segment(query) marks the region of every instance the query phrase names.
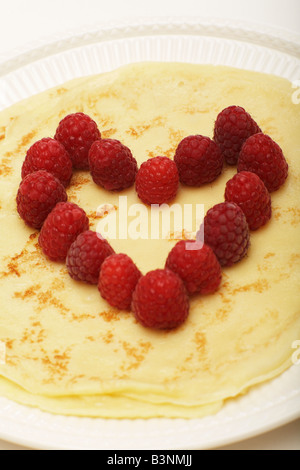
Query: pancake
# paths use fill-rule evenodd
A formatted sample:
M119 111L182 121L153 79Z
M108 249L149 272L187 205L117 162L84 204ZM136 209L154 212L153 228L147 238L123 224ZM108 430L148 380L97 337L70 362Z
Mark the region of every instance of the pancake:
M299 298L300 276L300 224L299 195L300 161L299 107L292 102L293 90L290 81L270 75L224 67L173 63L142 63L123 67L110 73L77 79L23 101L0 113L0 222L0 344L5 345L5 359L0 364L0 394L14 401L56 414L111 418L194 418L217 412L227 399L246 393L249 388L278 376L292 365L293 343L300 338L300 305ZM130 148L139 165L148 158L161 155L173 158L176 147L182 138L196 133L212 137L215 119L221 110L233 104L245 107L264 132L272 137L282 148L289 165L289 175L285 185L272 194L273 217L266 226L251 234L251 246L246 258L231 268L224 268L222 285L215 295L192 297L188 321L173 331L157 331L145 328L136 322L132 313L111 308L101 297L96 287L71 280L64 264L51 262L43 255L38 244L38 232L26 226L17 213L15 199L21 178L21 168L27 149L38 139L54 136L59 120L68 114L81 111L89 115L97 122L103 138L116 138ZM67 192L70 201L76 203L85 210L90 219L91 229L96 230L104 215L97 208L107 203L120 213L120 196L126 196L128 206L141 203L133 187L118 194L107 192L94 184L89 173L76 171ZM115 251L129 254L144 274L153 269L163 268L169 252L176 242L172 234L162 240L121 237L109 240ZM174 204L204 204L205 211L223 200L226 182L236 173L236 167L227 167L214 183L198 188L180 187Z

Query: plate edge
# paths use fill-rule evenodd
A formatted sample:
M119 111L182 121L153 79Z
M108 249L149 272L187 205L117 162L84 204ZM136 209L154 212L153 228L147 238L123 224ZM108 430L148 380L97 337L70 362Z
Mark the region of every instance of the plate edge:
M223 37L248 42L280 51L299 58L300 54L300 34L281 28L241 21L234 21L234 25L230 20L215 18L184 18L172 17L146 18L142 17L134 21L125 20L118 22L99 23L83 26L80 31L72 29L58 33L51 37L47 36L14 49L0 55L1 76L5 75L42 58L81 46L109 40L119 39L144 35L166 35L179 34Z

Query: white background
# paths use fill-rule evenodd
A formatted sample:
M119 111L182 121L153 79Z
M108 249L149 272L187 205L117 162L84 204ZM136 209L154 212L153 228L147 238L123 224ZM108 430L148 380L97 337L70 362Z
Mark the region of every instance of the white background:
M161 17L183 17L224 18L232 22L241 21L280 28L300 34L300 0L168 0L86 0L82 1L70 0L1 0L0 29L0 63L11 55L41 40L46 40L50 42L62 33L70 32L79 33L83 26L85 30L90 25L93 30L96 25L115 23L131 20L135 23L138 18ZM300 450L300 420L266 434L226 447L225 449L241 450L245 449L260 450L267 449L282 450L295 449ZM23 448L0 440L0 450L17 450Z
M300 33L300 0L146 0L84 0L79 1L71 0L1 0L0 27L0 55L10 50L32 42L40 38L49 37L67 30L79 31L82 26L92 25L132 18L147 17L162 17L175 16L179 18L185 16L200 17L227 18L231 20L242 20L284 28Z

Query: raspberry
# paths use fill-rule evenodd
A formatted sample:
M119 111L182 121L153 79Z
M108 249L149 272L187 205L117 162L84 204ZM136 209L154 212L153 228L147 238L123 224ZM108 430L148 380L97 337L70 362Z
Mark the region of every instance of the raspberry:
M195 241L188 241L180 240L173 248L170 252L167 258L165 267L176 273L183 281L187 290L190 295L197 293L204 294L212 294L219 288L222 276L221 267L214 253L210 247L204 244L203 244L202 248L197 249ZM186 249L186 244L195 244L195 250Z
M130 187L134 184L137 171L137 163L132 154L129 148L124 145L119 141L114 139L102 139L102 140L95 142L92 146L89 153L89 161L91 174L94 182L98 185L106 189L111 191L115 190L119 191Z
M136 190L140 199L147 205L168 203L174 199L177 193L179 185L179 177L177 168L175 162L166 157L158 156L159 157L151 158L142 164L137 174L136 181Z
M167 269L157 269L148 273L140 278L133 294L132 307L133 312L136 318L143 326L158 329L169 329L176 328L185 321L189 313L189 300L187 292L183 282L177 274Z
M17 209L19 214L26 224L34 228L39 230L42 226L49 213L53 210L57 203L67 201L67 195L64 186L50 173L44 170L40 170L26 176L21 183L17 195Z
M95 232L87 230L79 235L72 244L68 252L66 263L70 276L75 280L97 285L99 279L100 269L104 260L115 252L108 242Z
M214 132L214 141L219 145L227 163L234 166L238 161L239 153L244 142L252 135L261 132L261 130L257 124L252 118L249 113L246 112L244 108L237 106L231 106L224 109L218 116L215 123Z
M288 175L288 165L283 154L282 150L277 143L273 141L270 137L262 133L259 133L249 138L244 144L241 151L238 163L238 172L245 171L249 171L258 175L265 185L269 192L277 191L284 183Z
M115 254L108 257L103 263L101 268L98 287L102 297L112 306L121 310L130 310L132 300L132 296L138 281L142 275L137 267L130 257L125 254Z
M70 114L61 120L56 131L55 138L64 145L64 146L69 153L72 161L74 169L83 170L89 170L88 154L91 146L95 141L101 139L101 134L97 126L96 122L87 115L80 112L78 113Z
M32 145L27 152L22 168L22 178L26 177L29 174L41 170L45 170L54 175L66 188L69 184L72 176L72 163L69 155L62 144L51 138L43 138Z
M208 211L204 219L204 242L210 246L214 252L221 265L228 267L241 260L247 253L250 242L249 228L244 214L241 208L235 203L224 202L216 205Z
M236 174L232 179L227 182L225 192L225 200L229 202L234 202L242 209L246 217L248 224L250 230L256 230L267 223L271 217L271 197L266 187L259 177L254 173L243 171Z
M39 243L45 255L47 255L52 261L65 261L69 248L81 232L88 230L89 226L89 221L84 211L75 204L67 202L58 203L48 216L43 225L39 238Z
M176 150L174 160L177 166L181 183L190 186L199 186L213 181L221 174L224 163L224 158L220 149L216 143L209 138L199 135L193 135L185 138L180 142Z

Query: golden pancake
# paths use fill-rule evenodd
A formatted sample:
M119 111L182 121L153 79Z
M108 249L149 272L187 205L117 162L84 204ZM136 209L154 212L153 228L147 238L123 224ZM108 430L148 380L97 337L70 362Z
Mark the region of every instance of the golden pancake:
M231 68L171 63L143 63L128 66L106 74L75 80L26 100L0 113L0 206L1 210L0 255L0 340L5 346L5 362L0 364L0 394L18 402L51 412L67 415L119 418L177 417L196 418L218 411L226 399L245 393L251 387L279 375L292 365L293 343L300 338L300 252L299 248L300 234L299 186L300 174L300 107L293 103L291 83L278 77ZM222 286L215 295L192 297L189 318L180 328L170 331L153 331L138 324L131 313L112 309L101 297L96 287L77 282L70 278L64 264L51 262L43 255L38 244L38 233L25 225L18 215L15 200L21 177L21 168L28 147L41 138L54 136L59 120L70 113L82 111L94 118L104 138L116 138L130 148L139 165L149 157L164 155L172 158L180 139L192 134L213 135L214 122L221 109L234 104L244 107L264 131L281 146L289 165L289 175L285 185L272 194L273 217L268 224L251 235L251 246L247 257L233 267L223 269ZM101 219L96 209L103 204L111 204L119 214L120 196L127 196L128 207L140 202L133 187L120 193L107 192L94 184L88 172L76 172L68 189L69 200L86 210L95 231ZM128 253L143 273L164 266L167 255L177 241L170 239L135 239L123 237L109 240L116 252ZM214 183L198 188L180 187L175 204L204 204L206 210L224 200L225 183L236 173L236 167L227 167Z

